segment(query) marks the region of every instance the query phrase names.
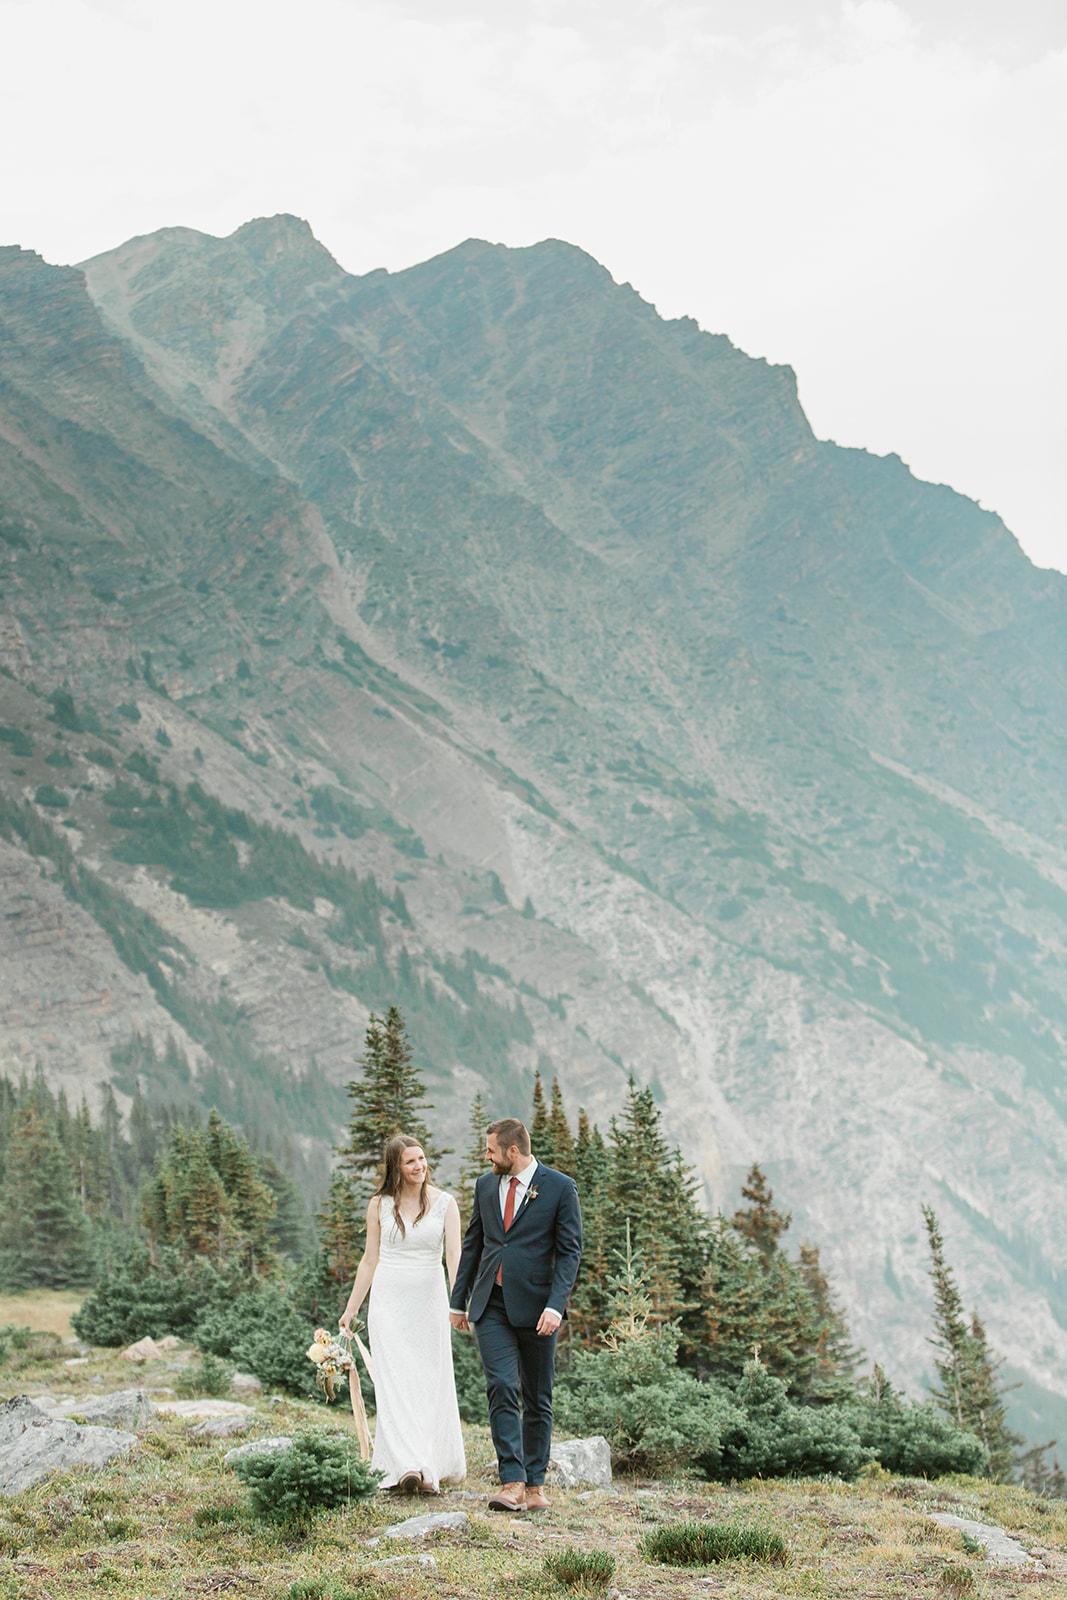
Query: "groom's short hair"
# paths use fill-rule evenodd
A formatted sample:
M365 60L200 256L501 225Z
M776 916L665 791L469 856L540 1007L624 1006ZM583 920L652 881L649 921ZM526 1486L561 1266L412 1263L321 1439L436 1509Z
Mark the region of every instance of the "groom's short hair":
M513 1146L517 1147L522 1155L531 1154L531 1143L529 1131L524 1123L514 1118L503 1118L489 1125L487 1133L496 1136L501 1149L505 1152Z

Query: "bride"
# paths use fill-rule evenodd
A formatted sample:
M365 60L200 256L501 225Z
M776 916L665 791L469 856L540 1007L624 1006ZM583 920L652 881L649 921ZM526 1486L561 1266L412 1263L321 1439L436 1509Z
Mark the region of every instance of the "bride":
M385 1472L382 1487L409 1493L437 1493L442 1478L464 1479L466 1466L452 1362L448 1299L441 1263L443 1241L450 1290L455 1281L460 1255L460 1216L454 1198L429 1184L427 1159L416 1139L398 1134L384 1148L384 1176L367 1209L367 1243L339 1326L347 1332L369 1290L368 1322L377 1414L372 1466Z

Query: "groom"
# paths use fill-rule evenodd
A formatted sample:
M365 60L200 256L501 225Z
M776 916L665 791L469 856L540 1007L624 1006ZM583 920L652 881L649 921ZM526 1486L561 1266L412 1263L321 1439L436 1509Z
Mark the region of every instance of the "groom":
M488 1502L489 1509L513 1512L544 1510L547 1506L543 1486L551 1445L554 1362L557 1334L579 1267L582 1237L581 1217L575 1181L534 1159L527 1127L515 1118L506 1118L489 1125L485 1158L492 1163L492 1173L479 1177L451 1300L450 1322L462 1332L474 1328L485 1374L492 1436L497 1453L501 1488Z

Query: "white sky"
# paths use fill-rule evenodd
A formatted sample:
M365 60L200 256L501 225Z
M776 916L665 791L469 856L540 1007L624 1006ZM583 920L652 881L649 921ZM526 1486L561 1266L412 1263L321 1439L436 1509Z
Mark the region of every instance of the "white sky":
M818 435L902 456L920 476L948 483L1001 514L1035 562L1067 569L1067 338L1062 310L1067 179L1067 3L1063 0L442 0L0 0L4 135L0 147L0 243L20 243L56 262L75 262L139 234L177 223L224 235L252 216L296 212L350 272L409 266L474 235L517 246L554 235L584 247L669 316L688 314L749 352L796 368L803 403Z

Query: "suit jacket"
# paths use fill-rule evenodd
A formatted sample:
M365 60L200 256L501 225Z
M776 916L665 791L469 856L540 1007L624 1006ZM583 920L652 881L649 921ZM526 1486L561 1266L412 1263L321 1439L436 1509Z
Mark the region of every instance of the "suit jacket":
M505 1236L500 1204L500 1178L491 1171L477 1179L471 1219L465 1235L451 1302L452 1310L465 1311L476 1322L485 1310L498 1268L502 1268L502 1286L508 1320L515 1327L535 1327L544 1308L551 1306L563 1315L576 1278L581 1255L582 1229L577 1187L571 1178L538 1162L531 1185Z

